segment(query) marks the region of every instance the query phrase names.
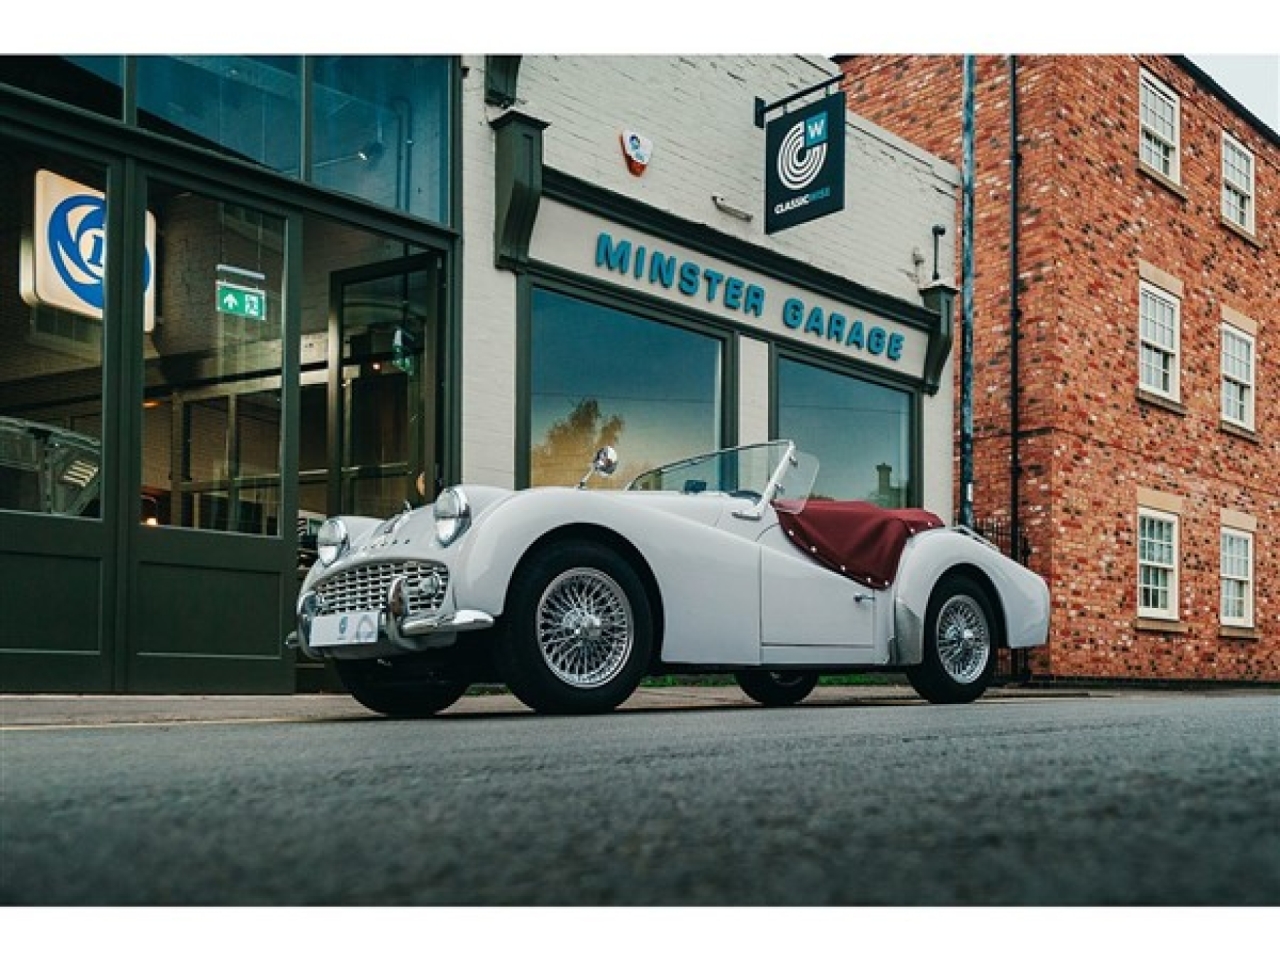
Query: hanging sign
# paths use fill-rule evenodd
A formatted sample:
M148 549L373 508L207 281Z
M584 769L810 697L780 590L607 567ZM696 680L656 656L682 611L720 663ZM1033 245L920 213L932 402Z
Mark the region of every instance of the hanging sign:
M47 306L99 320L103 317L106 268L106 197L104 193L46 170L38 170L35 179L35 208L31 243L24 246L21 268L21 289L23 298L30 306ZM145 247L143 259L144 307L144 331L151 332L155 325L155 276L156 220L148 211L145 224Z
M800 110L784 114L766 125L765 216L765 233L772 234L841 210L844 206L845 153L845 101L843 93L835 93Z

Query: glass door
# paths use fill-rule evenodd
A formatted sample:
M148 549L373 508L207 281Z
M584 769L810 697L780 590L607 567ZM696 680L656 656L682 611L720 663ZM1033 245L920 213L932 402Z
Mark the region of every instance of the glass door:
M334 274L331 301L333 306L329 372L329 449L337 457L328 474L330 512L383 517L395 513L407 503L417 505L433 497L436 491L435 344L440 289L438 262L434 256L417 256Z

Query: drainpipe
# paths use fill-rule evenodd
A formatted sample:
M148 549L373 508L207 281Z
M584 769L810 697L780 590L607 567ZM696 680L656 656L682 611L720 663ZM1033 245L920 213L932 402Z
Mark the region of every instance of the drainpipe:
M1010 55L1009 62L1010 111L1009 115L1010 135L1009 151L1010 187L1010 316L1010 441L1011 445L1010 468L1010 488L1011 556L1020 562L1026 562L1027 558L1022 555L1022 534L1020 514L1020 374L1019 351L1021 311L1019 293L1019 178L1020 168L1017 71L1017 56Z
M973 453L974 435L973 412L973 345L974 273L973 254L975 150L974 116L975 56L966 54L963 58L962 129L963 151L962 176L962 297L961 350L961 415L960 438L961 499L960 524L971 528L975 524L973 497L974 474Z

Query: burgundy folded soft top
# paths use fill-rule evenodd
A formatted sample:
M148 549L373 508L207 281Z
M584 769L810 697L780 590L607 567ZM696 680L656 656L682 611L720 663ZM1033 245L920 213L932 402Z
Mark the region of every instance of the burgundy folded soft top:
M920 532L944 526L943 521L933 513L920 509L885 509L863 501L820 501L810 500L799 514L778 512L780 524L797 547L825 566L873 589L884 589L893 582L906 541Z

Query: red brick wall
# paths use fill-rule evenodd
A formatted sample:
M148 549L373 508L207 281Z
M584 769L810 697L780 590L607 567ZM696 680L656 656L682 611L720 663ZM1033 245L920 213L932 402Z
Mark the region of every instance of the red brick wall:
M1017 58L1020 154L1019 274L1021 378L1021 519L1034 551L1030 565L1049 579L1053 600L1051 646L1033 659L1033 670L1048 677L1280 681L1280 400L1271 386L1280 362L1280 233L1275 222L1280 196L1280 149L1174 61L1167 57L1029 56ZM976 83L974 332L975 506L978 517L1007 516L1009 505L1009 209L1009 59L979 57ZM849 109L957 164L961 164L962 58L874 56L844 60ZM1138 398L1138 289L1142 260L1181 282L1181 411L1171 411ZM1176 630L1152 630L1137 621L1137 536L1138 488L1180 499L1180 621ZM1255 517L1255 637L1227 637L1219 624L1219 538L1223 508ZM1223 429L1220 420L1220 327L1224 305L1256 321L1256 433L1249 439ZM1176 191L1139 168L1137 157L1140 66L1179 94L1181 107L1181 184ZM1256 166L1256 243L1221 225L1220 208L1221 135L1225 128L1253 152Z

